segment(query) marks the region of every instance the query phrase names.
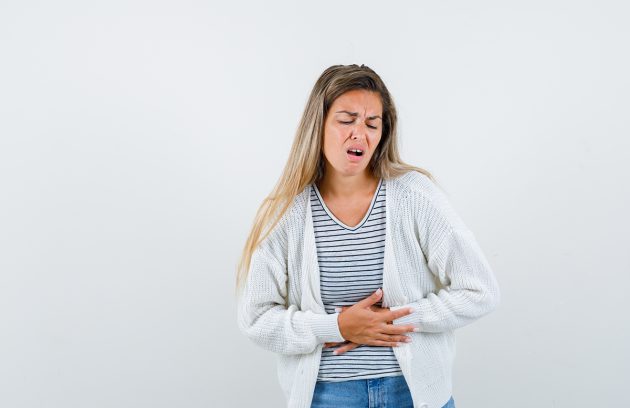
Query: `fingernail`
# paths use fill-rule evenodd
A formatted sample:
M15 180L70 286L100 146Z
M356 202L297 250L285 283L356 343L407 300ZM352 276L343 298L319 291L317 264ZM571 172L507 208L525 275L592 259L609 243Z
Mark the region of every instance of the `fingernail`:
M337 312L341 312L342 308L341 310L341 307L335 307L335 311Z
M413 340L410 338L405 338L404 342L405 341L407 343L411 342Z
M337 350L333 352L334 355L338 355L338 351Z
M401 345L401 343L396 343L396 347L402 346Z
M420 332L420 328L415 328L414 327L413 332Z
M380 288L376 290L376 293L379 294L382 292L382 289Z

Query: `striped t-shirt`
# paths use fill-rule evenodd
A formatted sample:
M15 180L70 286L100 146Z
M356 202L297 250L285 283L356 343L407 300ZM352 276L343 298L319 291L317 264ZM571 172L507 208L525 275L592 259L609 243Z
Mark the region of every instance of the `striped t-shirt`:
M365 298L382 286L384 246L385 240L385 198L386 184L384 179L380 179L369 208L362 220L353 228L339 221L327 207L315 183L311 184L311 192L310 196L320 275L320 284L321 296L327 313L334 313L335 306L350 306ZM391 347L365 345L361 345L338 356L332 353L337 347L323 347L317 381L340 381L402 375L398 362ZM379 300L375 306L383 305Z

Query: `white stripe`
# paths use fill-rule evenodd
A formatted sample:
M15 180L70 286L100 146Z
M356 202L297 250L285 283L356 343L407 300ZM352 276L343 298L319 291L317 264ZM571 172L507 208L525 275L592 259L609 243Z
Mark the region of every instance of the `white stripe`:
M363 299L382 286L385 236L385 199L386 183L381 179L368 210L360 223L353 227L349 227L336 218L326 206L315 184L311 185L311 198L314 229L320 273L320 289L326 312L333 313L336 306L350 306ZM323 348L318 377L318 381L340 381L402 375L398 362L391 347L363 345L337 356L333 354L334 348Z

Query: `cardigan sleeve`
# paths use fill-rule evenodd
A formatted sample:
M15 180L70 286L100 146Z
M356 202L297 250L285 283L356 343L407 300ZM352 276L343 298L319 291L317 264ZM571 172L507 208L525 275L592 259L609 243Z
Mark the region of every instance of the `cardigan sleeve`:
M340 332L338 324L338 317L339 313L327 314L316 313L309 310L302 311L295 305L287 305L287 272L286 261L271 251L267 245L263 243L257 247L253 254L247 279L242 292L238 297L238 325L240 330L255 343L267 350L282 354L304 354L313 352L320 343L345 341Z
M433 186L429 194L415 199L416 225L417 236L427 261L428 270L441 282L442 286L436 293L430 292L423 298L404 305L394 306L389 309L411 308L414 312L393 321L393 324L413 325L425 332L438 332L457 329L470 323L494 310L500 302L500 290L492 269L472 232L464 223L442 192Z

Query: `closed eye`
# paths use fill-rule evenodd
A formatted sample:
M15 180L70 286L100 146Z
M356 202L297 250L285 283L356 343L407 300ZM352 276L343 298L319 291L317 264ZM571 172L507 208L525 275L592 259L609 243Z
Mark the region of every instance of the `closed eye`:
M339 121L339 123L346 124L350 124L354 122L352 121ZM372 129L377 129L377 127L368 125L367 126Z

